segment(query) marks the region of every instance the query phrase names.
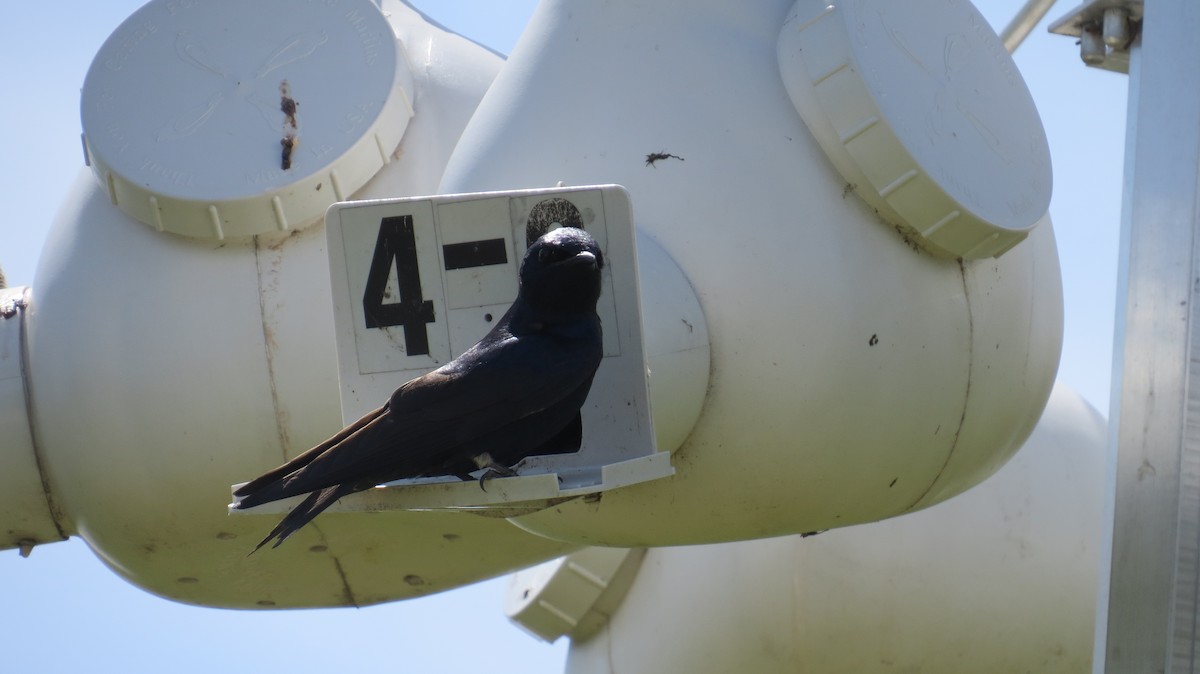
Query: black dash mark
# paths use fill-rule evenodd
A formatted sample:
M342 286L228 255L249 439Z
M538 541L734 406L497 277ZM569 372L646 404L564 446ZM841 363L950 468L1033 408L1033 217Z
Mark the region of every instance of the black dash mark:
M429 341L426 325L435 321L433 302L423 299L420 282L413 219L411 215L382 218L368 276L363 300L366 328L403 327L406 352L411 355L429 354ZM385 303L387 283L394 259L400 294L399 302Z
M445 269L449 270L505 264L508 262L504 238L493 239L443 245L443 252Z

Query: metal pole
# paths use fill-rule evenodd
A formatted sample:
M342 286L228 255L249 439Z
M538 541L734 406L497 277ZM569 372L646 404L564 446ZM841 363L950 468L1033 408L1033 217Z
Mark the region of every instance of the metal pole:
M1154 0L1146 3L1142 36L1131 52L1126 160L1118 298L1114 363L1112 420L1115 460L1109 505L1114 520L1111 570L1105 622L1105 593L1102 585L1095 671L1109 673L1200 672L1197 655L1197 593L1200 568L1200 328L1200 253L1197 249L1200 187L1200 52L1200 4L1192 0Z
M1028 0L999 35L1009 53L1013 53L1054 4L1057 0Z

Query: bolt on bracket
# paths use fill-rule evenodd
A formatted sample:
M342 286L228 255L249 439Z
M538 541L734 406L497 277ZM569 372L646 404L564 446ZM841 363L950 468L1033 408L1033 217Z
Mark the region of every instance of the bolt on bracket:
M1051 33L1079 38L1081 60L1090 66L1127 74L1129 70L1129 47L1140 32L1143 15L1143 0L1088 0L1048 26Z

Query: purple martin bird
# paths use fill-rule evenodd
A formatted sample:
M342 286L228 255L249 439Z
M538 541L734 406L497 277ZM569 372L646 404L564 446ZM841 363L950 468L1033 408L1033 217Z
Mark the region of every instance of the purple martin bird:
M521 264L518 297L488 334L456 359L399 387L385 404L303 454L236 489L234 508L244 509L301 494L309 494L256 546L255 551L275 538L275 547L343 496L394 480L424 476L453 475L469 481L471 471L487 468L480 482L489 477L514 475L511 467L527 456L575 452L580 448L582 430L580 411L603 355L601 323L596 311L604 260L596 241L580 228L561 228L545 234L529 247Z

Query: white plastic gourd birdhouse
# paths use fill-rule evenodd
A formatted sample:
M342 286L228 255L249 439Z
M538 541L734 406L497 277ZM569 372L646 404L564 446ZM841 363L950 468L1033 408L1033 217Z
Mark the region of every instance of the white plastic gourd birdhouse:
M1046 208L1051 178L1040 123L1012 62L967 0L920 0L900 10L886 0L586 2L544 0L508 62L431 24L404 2L254 3L151 0L103 46L84 87L83 128L89 163L61 210L18 322L6 321L0 362L4 397L33 432L0 459L33 488L9 492L31 528L2 542L11 547L79 534L119 573L149 590L191 603L238 607L361 605L435 592L555 557L580 544L633 547L722 542L808 532L886 518L932 505L971 487L1001 466L1030 433L1050 393L1060 348L1062 311L1057 258ZM272 468L322 441L412 376L445 362L478 339L513 297L515 271L532 227L574 224L575 216L612 258L601 303L606 355L584 410L584 445L579 454L532 459L485 491L474 482L406 483L352 495L270 555L244 559L270 520L225 515L229 486ZM414 260L384 259L385 283L366 286L385 219L409 217ZM412 274L432 315L369 326L354 307L413 291ZM489 518L453 510L488 509Z
M496 54L434 25L405 2L260 3L152 1L122 24L100 51L85 84L81 112L89 162L68 193L47 241L33 287L0 327L0 421L6 436L22 439L0 447L0 474L5 475L3 547L22 548L78 535L116 572L143 588L190 604L250 608L363 605L428 594L557 556L570 546L525 533L502 519L454 513L327 514L269 555L245 556L270 526L269 518L228 516L229 485L267 470L337 432L342 423L329 265L322 215L334 201L432 194L461 130L503 62Z
M629 191L638 232L655 241L686 275L703 311L712 361L700 413L662 412L673 396L655 394L656 354L647 348L655 425L677 417L697 419L678 443L658 443L671 454L675 475L512 519L539 535L578 543L613 546L699 544L814 531L886 518L937 503L972 486L1001 466L1029 434L1049 395L1058 361L1062 312L1057 259L1047 208L1051 178L1044 134L1030 97L999 40L967 0L896 4L877 0L737 2L733 0L581 3L545 0L466 129L438 190L446 193L616 182ZM660 326L672 324L671 307L653 315Z

